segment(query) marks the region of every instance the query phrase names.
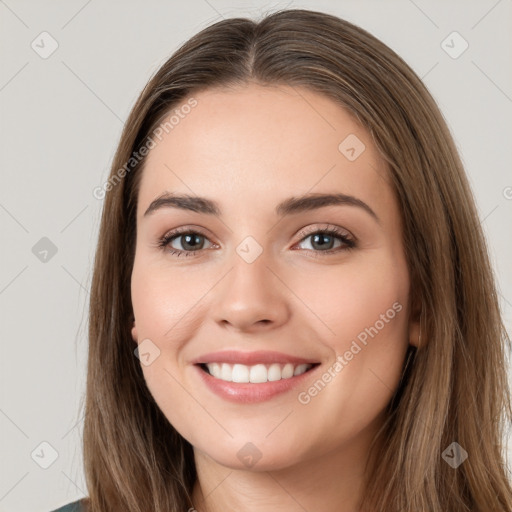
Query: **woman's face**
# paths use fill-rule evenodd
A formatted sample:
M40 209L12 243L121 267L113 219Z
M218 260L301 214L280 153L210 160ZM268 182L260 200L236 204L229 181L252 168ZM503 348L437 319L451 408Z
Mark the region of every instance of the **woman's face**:
M336 451L342 453L366 445L383 421L383 412L398 385L408 344L416 344L416 325L409 321L409 276L404 253L400 215L385 167L367 131L331 99L301 88L250 85L234 89L211 89L195 95L190 108L182 108L166 128L153 135L138 194L136 253L131 283L135 325L132 329L147 386L167 419L199 454L227 467L263 470L284 468Z

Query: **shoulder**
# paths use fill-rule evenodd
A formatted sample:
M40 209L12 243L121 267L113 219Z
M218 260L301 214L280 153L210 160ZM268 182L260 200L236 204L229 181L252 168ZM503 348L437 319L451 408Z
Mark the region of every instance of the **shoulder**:
M85 506L85 501L84 499L72 502L50 512L84 512L87 510Z

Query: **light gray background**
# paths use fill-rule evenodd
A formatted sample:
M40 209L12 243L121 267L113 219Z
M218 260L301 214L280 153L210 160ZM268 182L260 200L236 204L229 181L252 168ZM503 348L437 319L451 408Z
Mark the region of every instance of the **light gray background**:
M93 197L92 190L105 181L126 115L149 77L185 40L214 21L235 16L259 17L261 13L279 8L303 7L332 13L364 27L400 54L424 81L439 104L456 140L474 191L496 271L505 321L510 333L512 306L512 182L510 145L512 141L512 0L458 1L395 0L272 2L255 1L191 0L186 2L73 0L47 1L0 0L1 40L0 96L2 157L1 162L0 216L2 244L0 272L1 349L0 440L0 511L47 511L87 494L82 468L81 434L82 430L81 402L85 390L87 306L92 264L102 202ZM447 54L441 43L455 30L469 43L469 48L456 59ZM43 263L31 250L42 237L50 238L58 252ZM37 36L46 30L58 43L58 49L45 60L31 48L32 41L47 52L51 41ZM59 456L46 470L39 465L51 462L51 450L41 442L49 442ZM457 51L462 41L448 42Z

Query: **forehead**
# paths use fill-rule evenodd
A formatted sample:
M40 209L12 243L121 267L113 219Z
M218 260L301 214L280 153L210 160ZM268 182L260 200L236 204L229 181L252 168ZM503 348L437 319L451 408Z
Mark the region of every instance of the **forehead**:
M192 96L197 103L194 107L180 110L180 104L173 107L180 112L160 135L161 140L154 138L156 144L147 156L139 189L139 215L155 197L165 191L212 197L236 207L252 210L269 203L269 212L283 197L298 196L311 192L339 192L355 195L365 202L390 206L393 200L384 163L366 130L346 110L329 98L304 88L285 86L264 86L251 84L234 88L219 88L206 90Z

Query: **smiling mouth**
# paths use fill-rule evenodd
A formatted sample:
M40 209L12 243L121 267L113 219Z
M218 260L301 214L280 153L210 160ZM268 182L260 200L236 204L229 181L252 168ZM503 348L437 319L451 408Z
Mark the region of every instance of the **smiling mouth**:
M281 364L277 363L248 365L241 364L219 363L213 363L200 363L199 365L202 370L217 379L228 382L243 383L264 383L290 379L296 376L302 375L321 363L311 363L295 364L291 363Z

